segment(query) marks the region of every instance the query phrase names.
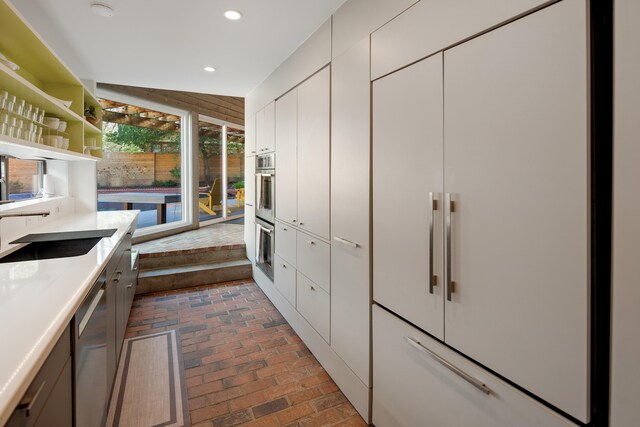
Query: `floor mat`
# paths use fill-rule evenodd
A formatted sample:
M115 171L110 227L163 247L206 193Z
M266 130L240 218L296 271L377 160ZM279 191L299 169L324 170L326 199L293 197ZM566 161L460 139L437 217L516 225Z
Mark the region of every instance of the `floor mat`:
M114 387L107 420L107 426L120 427L149 427L153 426L186 427L190 426L185 388L184 374L181 368L181 353L177 345L176 330L125 339Z

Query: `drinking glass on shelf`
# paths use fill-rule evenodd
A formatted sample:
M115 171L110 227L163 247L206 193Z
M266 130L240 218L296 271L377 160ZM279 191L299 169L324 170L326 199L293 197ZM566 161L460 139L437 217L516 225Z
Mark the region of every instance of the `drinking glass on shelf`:
M40 109L37 107L34 108L34 109L31 117L28 117L32 120L36 122L38 121L39 113Z
M30 104L26 104L24 109L23 112L23 116L30 120L31 118L33 106Z
M0 110L2 110L6 109L9 96L8 92L6 91L0 91Z
M16 102L16 96L14 95L9 95L8 100L7 98L6 110L9 112L13 112L14 107Z
M39 114L38 119L37 121L41 124L43 123L45 115L45 111L46 110L42 109Z
M0 135L8 135L9 118L8 114L4 112L0 112Z
M25 107L25 100L23 99L18 99L16 102L14 109L14 112L19 115L22 115L23 112Z

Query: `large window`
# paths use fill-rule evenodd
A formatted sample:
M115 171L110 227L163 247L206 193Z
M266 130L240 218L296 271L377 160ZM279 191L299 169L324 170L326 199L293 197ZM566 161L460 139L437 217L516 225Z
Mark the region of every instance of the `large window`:
M137 226L145 234L190 224L190 203L185 203L192 193L189 177L190 162L189 137L189 118L186 112L147 102L118 96L100 99L103 110L103 160L97 164L98 193L98 210L137 209L141 211Z
M205 224L230 218L243 216L244 212L244 130L239 126L226 124L205 116L200 116L198 125L199 199L200 222Z
M43 193L42 185L45 166L45 162L40 160L27 160L19 159L8 156L0 156L0 201L5 203L11 201L18 201L42 197Z

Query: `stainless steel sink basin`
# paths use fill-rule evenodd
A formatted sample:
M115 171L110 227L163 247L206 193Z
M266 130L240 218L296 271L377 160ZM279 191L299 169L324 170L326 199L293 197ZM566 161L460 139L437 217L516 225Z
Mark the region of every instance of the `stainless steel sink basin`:
M96 238L74 239L55 241L37 242L33 242L1 258L0 263L16 262L71 257L83 255L90 251L102 238Z
M13 241L10 243L28 243L28 244L0 258L0 263L16 262L80 256L87 253L104 237L109 237L115 233L116 229L103 229L101 230L91 230L67 232L62 232L35 234L29 234Z

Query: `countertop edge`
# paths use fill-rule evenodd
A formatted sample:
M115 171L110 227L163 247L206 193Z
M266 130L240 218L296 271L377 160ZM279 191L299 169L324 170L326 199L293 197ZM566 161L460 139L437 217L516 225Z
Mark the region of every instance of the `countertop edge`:
M0 390L0 426L4 426L9 420L16 407L62 335L65 329L69 325L81 303L88 294L93 284L112 258L120 244L124 239L131 225L137 218L137 211L126 211L134 215L125 223L118 227L116 233L120 233L118 240L111 248L100 266L93 269L90 274L78 287L76 292L68 303L60 309L60 313L49 326L43 332L40 338L42 342L38 343L19 368L23 375L15 375L15 378L11 379L9 384L5 384L6 390ZM75 215L61 218L60 221L67 221ZM103 216L109 212L101 212Z

